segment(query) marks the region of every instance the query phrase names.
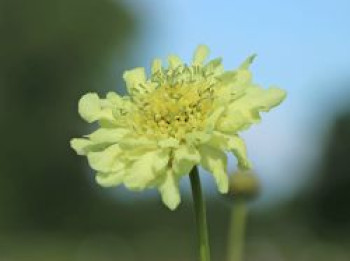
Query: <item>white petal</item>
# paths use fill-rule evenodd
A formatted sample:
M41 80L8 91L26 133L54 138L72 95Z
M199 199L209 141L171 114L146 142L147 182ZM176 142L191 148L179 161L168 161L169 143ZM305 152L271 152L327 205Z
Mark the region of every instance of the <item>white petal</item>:
M172 210L176 209L177 205L178 206L181 201L179 189L179 186L177 178L173 173L171 169L167 169L165 180L159 185L159 192L160 190L162 200L165 205Z
M126 83L126 86L129 94L134 95L143 94L148 91L147 90L146 81L146 77L145 68L141 67L137 67L137 68L130 70L124 72L123 77Z
M162 70L162 61L159 59L154 59L152 63L151 70L152 74L154 74L158 72L161 72Z
M188 174L192 168L200 162L200 155L196 148L194 147L184 146L180 147L174 151L174 156L173 160L172 165L174 172L177 176L180 176Z
M179 57L175 55L172 55L168 56L169 67L172 69L175 69L181 66L183 66L183 63Z
M259 111L268 111L282 102L286 95L285 91L277 88L262 89L262 88L255 86L251 86L245 90L245 94L240 98L234 101L229 105L227 110L224 115L220 119L218 123L218 130L226 132L232 132L245 129L252 124L260 121Z
M114 145L110 146L104 150L99 152L89 152L87 156L90 166L95 170L99 172L113 172L118 171L126 166L124 162L121 158L122 151L117 143Z
M82 97L79 101L78 107L78 111L82 118L86 120L86 121L90 123L95 121L99 118L101 111L101 107L100 100L97 94L95 93L89 93L82 96Z
M251 164L249 160L248 160L246 147L244 141L237 135L230 135L228 141L228 149L236 156L238 163L239 168L244 169L249 169L251 168Z
M217 131L214 131L209 142L207 144L212 147L216 148L222 151L229 151L233 153L237 159L238 163L238 167L242 169L247 169L251 168L251 165L248 159L246 147L244 141L236 134L227 134L221 133Z
M158 140L158 145L162 148L177 148L179 145L179 141L177 139L173 138L170 137L170 138L160 140L159 142Z
M221 106L217 108L211 113L206 121L207 122L206 127L207 131L211 131L214 130L217 122L221 116L225 109L225 107L223 106Z
M113 143L117 142L130 132L128 129L120 128L101 128L97 130L89 135L87 136L91 139L90 140L96 143Z
M203 63L209 54L209 48L205 45L199 45L195 51L193 58L193 64L198 65L204 64Z
M130 189L137 190L141 190L145 188L150 186L155 185L159 178L159 175L165 174L165 170L168 164L169 158L169 150L156 150L147 153L141 156L136 160L132 164L128 170L128 173L124 181L125 186Z
M219 191L222 193L227 193L228 189L228 177L226 172L227 160L225 153L218 149L216 149L212 147L203 145L199 147L199 151L201 156L201 165L213 175L218 187Z
M105 187L117 186L118 185L122 183L126 172L125 173L125 169L120 169L119 171L115 172L102 173L100 172L96 173L96 177L95 178L97 183L102 186Z
M86 149L88 147L93 144L92 143L90 140L86 139L79 138L75 138L70 141L70 143L71 147L76 151L78 155L86 155L87 152Z
M186 139L186 143L192 145L199 145L205 143L210 140L210 134L205 133L201 131L196 131L198 132L193 132L186 134L185 139Z
M255 59L257 55L255 54L254 54L250 56L240 65L240 67L238 68L246 70L247 68L248 70L251 64L252 64Z

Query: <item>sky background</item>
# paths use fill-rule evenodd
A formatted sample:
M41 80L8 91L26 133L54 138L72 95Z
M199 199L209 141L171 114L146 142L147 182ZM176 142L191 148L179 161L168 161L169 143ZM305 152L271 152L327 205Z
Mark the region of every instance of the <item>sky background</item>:
M252 53L257 53L258 57L252 67L255 81L265 87L276 85L287 90L288 96L281 106L262 116L263 121L242 134L247 143L249 155L260 178L264 189L262 200L266 202L273 202L293 196L310 178L310 170L319 162L329 124L336 113L345 106L350 97L350 79L347 75L350 65L350 34L349 30L350 20L350 1L333 1L202 1L170 0L166 1L154 0L131 0L124 3L136 15L142 24L140 39L134 48L133 64L129 67L144 66L148 67L152 59L158 57L165 59L169 53L176 53L186 61L190 61L193 51L198 44L207 44L211 50L211 58L219 56L224 58L225 69L233 69ZM233 157L229 165L230 170L235 170ZM214 186L206 179L205 183L210 187Z

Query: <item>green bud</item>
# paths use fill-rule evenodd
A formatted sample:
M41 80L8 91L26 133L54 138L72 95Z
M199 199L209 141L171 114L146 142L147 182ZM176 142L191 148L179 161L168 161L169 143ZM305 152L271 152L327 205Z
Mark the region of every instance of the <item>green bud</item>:
M237 198L249 200L253 199L258 196L258 195L260 191L260 183L256 175L250 170L241 170L232 174L230 178L229 185L229 189L228 196L233 198L234 199L239 199Z

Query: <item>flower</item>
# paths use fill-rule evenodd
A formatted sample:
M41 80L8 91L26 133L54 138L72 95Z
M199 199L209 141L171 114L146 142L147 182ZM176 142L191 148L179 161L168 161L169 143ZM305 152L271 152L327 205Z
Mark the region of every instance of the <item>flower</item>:
M275 88L264 89L253 83L249 67L255 56L251 56L236 70L224 71L220 58L204 63L209 51L206 46L201 45L196 49L191 66L184 64L179 57L171 54L168 58L168 68L163 68L161 60L157 59L153 61L150 78L146 77L145 69L141 67L126 71L123 76L129 96L122 96L110 91L103 100L95 93L87 93L79 100L79 113L83 119L89 123L97 121L100 128L83 138L71 139L71 146L78 154L87 156L89 164L96 172L96 182L103 186L115 186L122 184L132 190L142 190L148 188L157 187L165 204L172 210L181 202L178 183L181 177L189 173L193 166L200 165L212 174L221 193L227 193L228 189L227 160L225 152L232 152L237 159L239 169L249 169L250 165L243 140L237 134L260 120L259 112L266 111L280 103L286 96L285 91Z

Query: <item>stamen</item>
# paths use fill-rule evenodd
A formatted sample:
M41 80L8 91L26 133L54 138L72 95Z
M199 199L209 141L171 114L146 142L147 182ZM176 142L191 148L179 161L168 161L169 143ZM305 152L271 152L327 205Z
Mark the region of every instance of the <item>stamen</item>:
M134 116L134 122L133 126L135 130L140 133L152 135L157 135L176 138L182 140L185 134L196 130L201 131L204 125L204 120L211 108L214 92L214 90L208 82L195 80L199 73L202 74L201 67L191 68L185 67L180 70L189 70L193 83L189 82L189 78L185 83L181 84L171 85L168 80L168 84L159 86L156 90L150 93L146 93L140 102ZM169 70L167 76L171 78ZM175 72L180 69L176 68Z

